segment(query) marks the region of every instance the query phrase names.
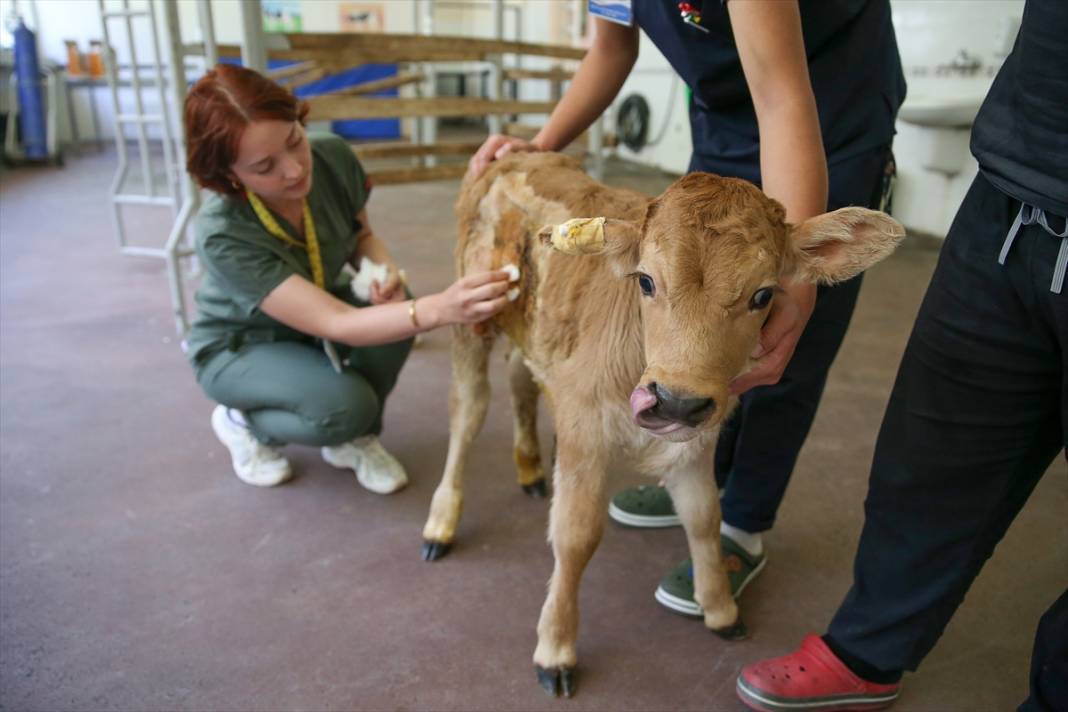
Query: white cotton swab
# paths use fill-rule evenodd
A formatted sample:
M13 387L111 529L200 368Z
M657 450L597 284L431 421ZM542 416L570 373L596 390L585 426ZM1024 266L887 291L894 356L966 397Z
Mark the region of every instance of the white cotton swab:
M354 295L362 301L369 302L371 286L376 282L383 285L388 278L389 271L387 265L377 263L366 257L362 257L358 271L351 281L351 288Z
M500 269L508 273L508 281L511 283L518 282L520 277L520 272L518 267L512 262L501 267ZM506 294L508 301L512 302L518 299L521 292L520 287L517 286L510 289Z

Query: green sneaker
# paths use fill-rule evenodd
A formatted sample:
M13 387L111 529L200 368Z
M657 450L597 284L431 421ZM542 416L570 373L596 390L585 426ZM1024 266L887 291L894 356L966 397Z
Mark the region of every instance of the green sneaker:
M703 611L694 598L694 591L692 559L688 558L667 574L662 580L655 593L656 600L662 605L675 612L688 616L703 617ZM732 594L737 599L746 587L763 569L767 561L766 552L758 556L751 555L729 537L720 535L721 546Z
M648 528L680 526L681 522L674 509L672 501L666 489L661 486L644 485L622 490L615 495L609 505L609 515L611 519L626 526Z

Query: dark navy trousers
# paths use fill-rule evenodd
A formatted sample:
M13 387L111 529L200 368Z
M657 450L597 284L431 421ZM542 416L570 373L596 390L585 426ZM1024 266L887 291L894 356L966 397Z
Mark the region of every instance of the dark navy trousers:
M814 419L829 371L845 335L859 294L862 276L831 287L819 286L815 310L781 379L777 384L755 388L742 395L740 406L721 429L715 456L715 475L720 490L723 521L744 531L761 532L772 527L799 453ZM833 164L829 169L829 210L850 206L879 207L886 165L890 157L889 147L882 147ZM699 154L693 154L690 172L704 170Z
M1003 266L996 260L1021 203L999 192L981 174L973 183L950 230L905 351L877 441L865 507L865 522L854 564L854 584L830 624L827 640L842 657L884 672L914 670L935 644L980 570L1055 457L1068 445L1068 287L1059 295L1050 291L1060 241L1035 224L1021 228ZM1068 710L1068 595L1062 595L1042 618L1037 632L1032 663L1031 695L1021 710ZM1059 231L1065 218L1049 216ZM1068 561L1063 572L1068 585Z

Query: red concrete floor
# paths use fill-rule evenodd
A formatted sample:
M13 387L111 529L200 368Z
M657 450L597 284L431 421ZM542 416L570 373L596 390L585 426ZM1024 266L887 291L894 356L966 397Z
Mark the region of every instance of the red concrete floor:
M7 172L0 183L0 707L4 710L386 710L738 710L733 681L743 663L790 650L807 631L821 631L848 588L873 442L901 350L937 254L912 244L869 273L860 304L774 531L766 537L771 563L741 600L752 639L730 644L654 603L652 593L661 575L686 554L681 530L637 531L610 526L583 582L579 694L569 701L549 699L536 684L531 663L536 623L552 561L545 539L547 502L526 498L514 482L503 358L493 359L493 410L472 458L460 539L447 559L429 565L419 558L421 526L446 453L447 334L435 332L414 354L389 405L384 442L407 466L413 485L393 497L372 496L305 447L286 449L300 476L280 489L258 490L239 483L209 425L210 404L199 391L174 338L162 263L118 256L106 196L113 155L70 159L66 168ZM897 710L1007 710L1023 700L1034 624L1068 581L1068 476L1059 459L1035 492L920 673L908 676ZM420 292L441 288L450 282L455 182L376 189L369 208L376 231L390 243ZM131 230L141 243L161 245L168 226L166 211L129 210ZM655 193L671 180L662 174L613 161L609 180ZM621 471L618 485L638 481Z

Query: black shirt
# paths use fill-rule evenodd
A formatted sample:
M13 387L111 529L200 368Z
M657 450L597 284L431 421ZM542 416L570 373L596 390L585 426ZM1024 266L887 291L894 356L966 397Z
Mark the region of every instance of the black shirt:
M973 127L971 149L984 175L998 189L1016 199L1062 216L1068 216L1068 3L1064 0L1028 0L1025 6L1019 34L1012 52L1005 60L980 110Z
M827 160L832 164L891 142L897 110L905 97L905 85L888 0L799 0L803 36ZM694 149L702 164L717 172L759 181L759 138L755 111L735 43L725 3L715 0L689 0L689 4L699 9L703 31L683 21L677 0L633 0L634 18L694 94L690 112Z

